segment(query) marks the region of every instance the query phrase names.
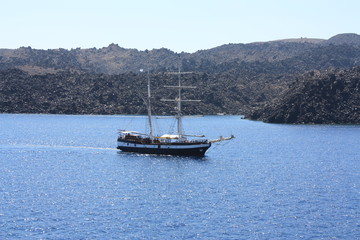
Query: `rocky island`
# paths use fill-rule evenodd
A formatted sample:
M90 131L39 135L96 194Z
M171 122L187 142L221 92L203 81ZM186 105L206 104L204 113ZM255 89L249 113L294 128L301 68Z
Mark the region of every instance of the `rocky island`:
M198 51L194 53L176 53L168 49L154 49L150 51L143 51L122 48L115 44L99 49L59 49L41 50L24 47L17 49L0 49L0 113L39 113L62 114L144 114L145 110L143 101L145 77L139 70L149 67L154 91L154 112L159 115L172 113L173 108L158 100L169 94L162 86L171 84L177 80L167 72L177 71L178 64L182 65L182 71L192 72L183 76L184 85L188 84L199 87L196 91L186 91L185 97L203 100L200 104L184 104L184 114L241 114L253 119L276 123L319 124L359 124L359 77L360 55L360 36L356 34L339 34L327 40L302 38L244 44L228 44L211 49Z

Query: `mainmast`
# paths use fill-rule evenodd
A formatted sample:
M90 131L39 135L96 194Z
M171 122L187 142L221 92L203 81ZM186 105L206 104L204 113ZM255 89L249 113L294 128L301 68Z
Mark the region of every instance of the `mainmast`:
M181 108L181 78L180 67L179 65L178 74L178 102L176 120L177 118L177 133L179 137L179 140L182 140L183 136L182 121L181 113L182 115Z
M151 91L150 84L149 67L149 58L148 56L147 69L147 90L148 94L147 103L148 119L149 127L149 133L150 139L153 139L152 119L151 106Z
M181 97L181 90L184 89L193 89L197 87L191 86L182 86L181 83L181 76L180 65L179 68L178 72L170 73L171 74L178 74L178 85L176 86L165 86L163 87L172 88L177 88L178 90L178 96L174 99L160 99L163 101L173 101L177 103L177 109L175 117L177 121L177 133L179 140L179 141L183 141L185 138L182 125L182 102L198 102L201 100L183 100ZM192 73L190 72L185 72L188 73Z

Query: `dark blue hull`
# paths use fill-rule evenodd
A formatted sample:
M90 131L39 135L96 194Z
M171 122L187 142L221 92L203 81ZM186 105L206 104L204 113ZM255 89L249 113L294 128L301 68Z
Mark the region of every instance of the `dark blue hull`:
M170 155L185 156L204 156L205 153L211 145L211 143L207 143L205 144L196 144L190 145L192 144L184 145L186 144L180 145L160 145L162 144L157 145L133 144L128 144L132 146L124 146L124 144L119 144L117 148L121 150L126 152L130 152L148 154Z

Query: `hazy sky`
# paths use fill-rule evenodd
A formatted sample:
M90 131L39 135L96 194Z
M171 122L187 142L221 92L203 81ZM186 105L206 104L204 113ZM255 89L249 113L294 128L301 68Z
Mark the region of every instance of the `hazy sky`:
M50 0L0 0L0 48L17 48L23 46L30 46L37 49L70 48L101 48L113 43L125 48L136 48L141 50L165 47L177 52L192 52L203 49L207 49L229 43L244 43L302 37L327 39L339 33L360 33L360 0L354 0L146 0Z

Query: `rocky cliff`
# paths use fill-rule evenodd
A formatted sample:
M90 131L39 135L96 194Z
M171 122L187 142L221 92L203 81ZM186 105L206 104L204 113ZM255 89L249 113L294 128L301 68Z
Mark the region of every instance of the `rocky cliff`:
M248 118L260 120L271 123L322 124L360 124L360 66L354 68L345 70L317 71L312 71L297 77L296 81L292 83L288 90L284 92L281 96L266 104L259 109L250 114Z

